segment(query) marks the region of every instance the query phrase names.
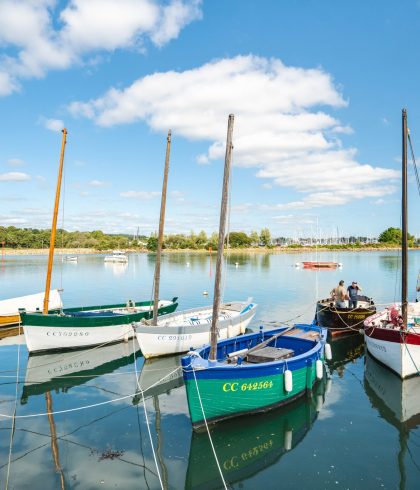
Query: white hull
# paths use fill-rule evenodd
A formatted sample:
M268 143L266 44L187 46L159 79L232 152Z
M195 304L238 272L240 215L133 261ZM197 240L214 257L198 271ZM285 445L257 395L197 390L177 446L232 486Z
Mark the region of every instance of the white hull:
M122 325L91 327L79 327L35 326L27 325L23 326L27 347L30 352L34 352L55 349L72 349L123 341L133 337L134 333L131 323Z
M367 318L364 323L365 329L364 336L368 352L376 359L392 370L403 379L417 374L420 369L420 327L413 323L416 316L420 316L420 303L410 303L408 309L408 328L405 332L391 322L390 312L393 310L400 310L400 305L394 305Z
M139 323L135 324L137 339L144 357L149 358L187 352L192 348L198 348L210 343L210 337L211 317L207 316L212 312L212 307L205 307L158 317L158 326L149 326ZM232 312L232 316L228 317L226 313L233 310L228 310L224 313L222 304L218 325L219 335L218 340L234 337L244 333L247 327L255 314L256 305L251 303L248 310L242 314L241 310L247 308L247 303L235 303L242 306L239 311ZM178 324L177 319L184 320ZM185 321L188 316L190 318L189 322ZM194 319L201 316L199 321Z
M45 292L18 297L0 301L0 317L3 316L19 315L19 309L24 309L28 312L34 312L38 309L42 311ZM49 310L58 309L62 309L62 302L60 294L57 289L55 289L50 291L49 302Z

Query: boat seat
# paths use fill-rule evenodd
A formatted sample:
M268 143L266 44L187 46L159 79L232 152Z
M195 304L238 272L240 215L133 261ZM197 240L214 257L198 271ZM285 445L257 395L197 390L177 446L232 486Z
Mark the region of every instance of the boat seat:
M247 356L247 361L251 363L259 363L268 362L291 358L294 354L294 350L284 348L266 347L262 348L254 351Z

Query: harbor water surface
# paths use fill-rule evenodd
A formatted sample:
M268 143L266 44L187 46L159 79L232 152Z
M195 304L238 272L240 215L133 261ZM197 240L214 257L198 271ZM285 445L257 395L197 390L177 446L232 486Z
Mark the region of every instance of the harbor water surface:
M3 487L13 489L88 489L223 488L222 474L228 488L247 489L398 489L420 489L420 376L402 382L365 354L361 334L332 343L333 359L328 364L325 376L311 394L284 408L267 413L239 418L211 427L211 435L220 468L219 472L207 432L192 433L178 356L144 361L135 340L88 350L28 356L23 335L0 339L0 481ZM223 296L227 300L252 298L260 306L251 326L270 328L270 322L309 322L313 319L316 300L325 297L341 278L349 285L354 279L378 305L400 300L400 259L398 251L327 253L319 254L319 260L333 260L343 264L343 269L316 271L294 267L301 260L316 260L315 254L228 254ZM151 299L155 255L131 254L127 264L106 264L101 255L82 255L77 262L63 262L56 256L52 287L63 288L63 300L66 307L104 304ZM179 310L210 304L212 300L215 256L176 253L163 255L160 298L167 299L179 296ZM0 267L0 299L42 291L44 287L47 256L6 256ZM410 251L409 256L409 300L415 300L420 251Z

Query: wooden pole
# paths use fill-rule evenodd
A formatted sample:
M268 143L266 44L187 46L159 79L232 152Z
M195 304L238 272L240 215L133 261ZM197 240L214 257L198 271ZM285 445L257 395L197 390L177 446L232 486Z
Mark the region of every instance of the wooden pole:
M57 224L57 220L60 196L63 166L67 132L65 128L61 131L63 132L59 169L57 183L55 202L52 225L50 243L47 273L45 292L43 307L43 314L48 314L49 296L50 292L52 268L53 262L55 241Z
M404 327L407 327L407 276L408 254L408 242L407 219L407 113L405 108L402 111L402 288L401 292L402 296L402 315Z
M167 185L169 166L169 161L171 141L171 130L168 131L165 162L164 175L162 190L160 215L159 230L157 249L156 262L154 280L154 291L153 314L153 319L152 324L156 326L157 325L158 307L159 297L160 277L161 255L163 242L164 228L166 201Z
M226 229L226 220L228 197L232 149L232 138L234 115L230 113L228 120L227 138L226 147L224 173L222 197L220 214L218 248L215 276L214 297L212 318L211 331L211 346L209 360L215 361L217 357L217 338L218 334L217 323L219 315L220 303L220 287L222 272L223 253Z

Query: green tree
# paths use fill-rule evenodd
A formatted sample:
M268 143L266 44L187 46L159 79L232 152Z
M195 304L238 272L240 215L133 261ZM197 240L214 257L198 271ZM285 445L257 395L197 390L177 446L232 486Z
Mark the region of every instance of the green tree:
M386 243L401 244L402 238L402 232L400 228L389 227L389 228L382 232L379 236L378 241L382 243ZM408 233L408 238L409 242L413 242L414 240L414 236L409 234Z
M246 247L250 246L251 242L251 241L247 234L243 232L230 232L228 237L229 245L233 248L237 248Z
M259 237L258 233L254 230L252 230L249 236L251 243L252 246L258 246L259 242Z
M268 228L263 228L260 233L260 243L265 246L267 246L271 244L271 234Z
M155 252L157 249L158 241L157 237L153 236L150 236L147 242L147 244L146 246L149 251L151 251Z

